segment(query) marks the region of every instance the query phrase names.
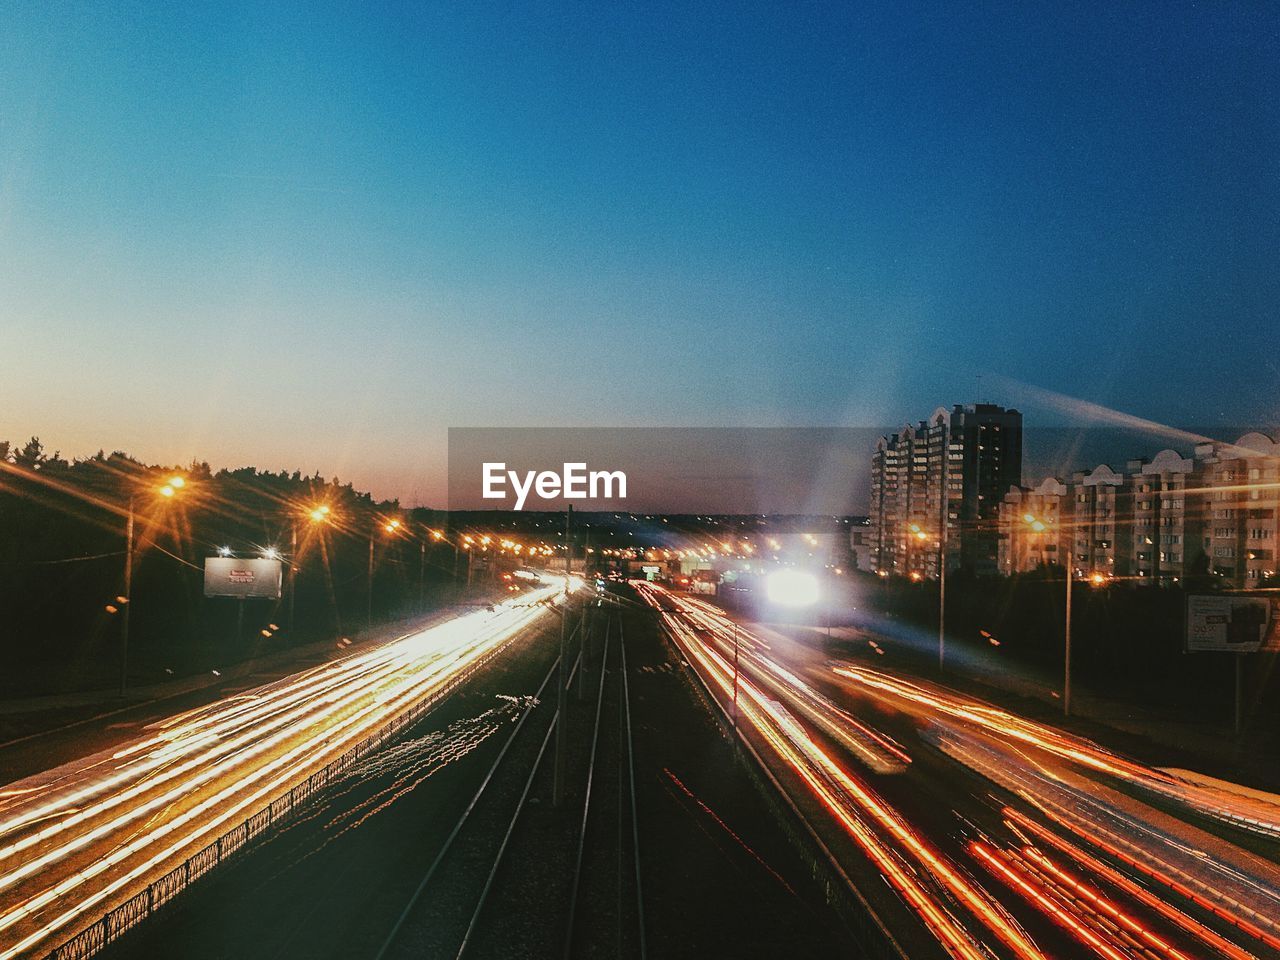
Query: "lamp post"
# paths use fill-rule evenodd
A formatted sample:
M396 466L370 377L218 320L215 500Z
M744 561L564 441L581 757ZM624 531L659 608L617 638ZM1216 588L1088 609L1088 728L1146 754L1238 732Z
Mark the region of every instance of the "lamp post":
M1072 588L1073 574L1071 558L1069 556L1066 568L1064 636L1064 664L1063 709L1064 717L1070 715L1071 709L1072 619Z
M128 682L128 661L132 596L132 586L136 547L135 527L136 523L136 493L131 490L128 505L126 522L126 549L125 554L121 632L121 660L120 695L123 699L127 694ZM173 475L157 491L164 499L173 499L185 486L185 478L179 475Z
M291 544L289 560L289 604L288 611L289 641L292 642L295 632L296 588L296 582L300 567L300 558L298 554L298 519L296 516L291 525ZM331 508L326 504L318 504L306 511L307 520L313 524L329 522L331 515Z
M739 681L739 634L737 621L732 619L733 629L733 640L734 658L732 714L732 726L735 751L737 746L738 693Z
M572 508L570 503L566 510L565 533L565 590L561 615L561 625L559 651L559 673L557 685L556 744L553 773L553 806L559 807L564 789L567 741L565 692L568 683L567 640L569 593L572 572L571 563Z
M425 609L425 581L426 549L427 545L425 540L420 540L419 545L420 549L419 566L418 591L418 611L420 615Z
M369 540L367 580L366 603L366 628L372 628L373 586L376 530L371 530ZM385 522L381 525L382 531L389 535L393 535L400 531L403 525L399 519L392 519Z
M1064 658L1062 699L1064 716L1069 716L1071 712L1072 620L1072 602L1074 571L1071 550L1068 554L1063 564L1065 575ZM1022 519L1034 534L1041 534L1045 532L1052 521L1043 520L1028 512ZM1100 584L1106 580L1095 574L1094 582Z
M945 672L945 608L947 564L946 549L946 519L944 518L939 541L939 618L938 641L938 663L940 672Z
M938 667L940 672L945 671L945 607L946 561L945 544L946 518L942 517L937 556L939 585L938 596ZM929 535L916 522L909 525L910 537L923 545Z
M121 662L120 695L123 699L127 693L128 669L128 656L133 569L135 542L135 497L131 492L129 500L126 528L126 551L124 571L123 598L121 628Z

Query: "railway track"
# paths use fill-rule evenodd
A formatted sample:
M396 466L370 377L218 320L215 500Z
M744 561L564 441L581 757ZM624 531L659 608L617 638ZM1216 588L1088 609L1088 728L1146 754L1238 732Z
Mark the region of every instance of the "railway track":
M642 890L625 640L619 616L611 606L590 606L573 615L579 621L564 647L574 659L567 675L564 717L557 708L560 659L551 666L462 813L375 953L377 960L423 957L481 958L506 955L645 957ZM556 730L566 722L565 788L559 806L552 805Z

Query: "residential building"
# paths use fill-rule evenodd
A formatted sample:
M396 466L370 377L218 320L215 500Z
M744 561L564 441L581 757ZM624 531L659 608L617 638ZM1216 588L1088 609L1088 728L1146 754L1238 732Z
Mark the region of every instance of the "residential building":
M1073 500L1068 485L1059 478L1046 478L1035 488L1014 485L1002 500L999 522L999 565L1003 575L1027 572L1050 566L1062 567L1072 552L1074 531L1072 526Z
M1054 555L1069 556L1076 577L1106 576L1139 583L1176 584L1191 576L1213 575L1226 586L1243 589L1276 584L1280 547L1277 518L1280 514L1280 445L1263 433L1245 433L1236 443L1208 442L1198 444L1190 458L1172 449L1128 461L1122 473L1103 463L1091 471L1076 472L1067 484L1051 477L1036 487L1013 486L1004 495L1000 518L999 567L1004 574L1024 572L1055 563ZM1057 511L1057 523L1048 522Z
M1100 464L1091 471L1075 473L1072 484L1073 536L1072 562L1075 575L1114 577L1129 576L1132 545L1131 506L1132 498L1124 476L1106 464Z
M1203 513L1196 491L1199 476L1195 461L1167 448L1159 452L1150 462L1144 458L1130 461L1127 469L1132 505L1132 531L1129 539L1130 555L1125 563L1132 576L1143 581L1162 583L1177 583L1202 560L1203 554L1201 527Z
M1203 498L1203 523L1200 533L1200 543L1207 559L1208 572L1219 577L1227 584L1241 589L1275 584L1280 546L1277 542L1277 517L1280 510L1280 444L1264 434L1253 432L1240 437L1234 444L1206 443L1197 445L1195 451L1199 480L1197 495Z
M865 571L875 571L874 529L869 518L859 518L849 527L849 544L850 564L853 569Z
M1021 482L1022 456L1022 414L994 404L969 404L937 409L929 419L879 440L872 461L871 541L877 572L923 578L937 578L942 555L949 569L965 568L983 576L999 573L998 512L1005 491Z

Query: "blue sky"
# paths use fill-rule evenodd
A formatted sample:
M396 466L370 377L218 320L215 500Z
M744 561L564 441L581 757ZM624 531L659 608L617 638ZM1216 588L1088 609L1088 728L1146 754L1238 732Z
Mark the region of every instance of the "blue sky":
M439 499L447 426L571 425L891 425L979 395L1024 406L1031 422L1063 422L1071 403L1044 404L1046 394L1084 400L1164 423L1273 426L1280 418L1275 332L1280 326L1280 14L1266 4L989 5L917 4L298 5L29 5L6 6L0 52L0 437L38 434L71 455L119 446L149 459L321 470L410 501Z

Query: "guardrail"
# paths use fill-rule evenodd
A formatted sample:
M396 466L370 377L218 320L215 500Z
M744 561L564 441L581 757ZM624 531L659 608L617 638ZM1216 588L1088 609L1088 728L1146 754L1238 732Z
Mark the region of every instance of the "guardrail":
M98 920L48 953L45 960L83 960L96 954L179 895L200 878L231 858L249 849L276 826L286 822L314 796L342 777L367 756L385 745L419 720L441 700L472 677L507 645L501 644L451 679L441 688L395 717L376 732L266 805L130 898L106 913Z

